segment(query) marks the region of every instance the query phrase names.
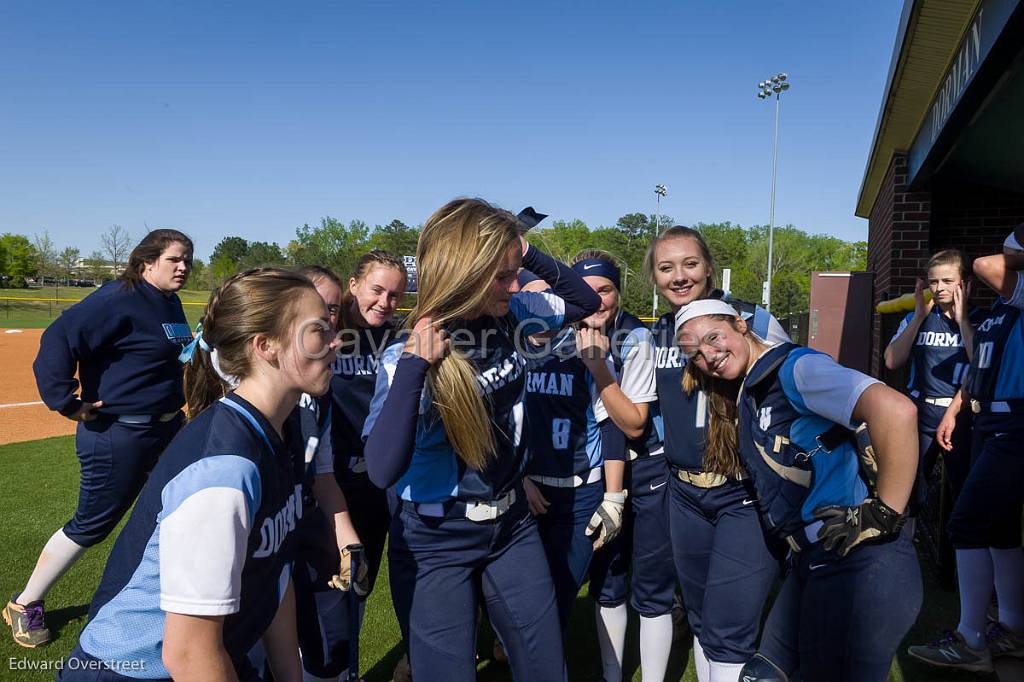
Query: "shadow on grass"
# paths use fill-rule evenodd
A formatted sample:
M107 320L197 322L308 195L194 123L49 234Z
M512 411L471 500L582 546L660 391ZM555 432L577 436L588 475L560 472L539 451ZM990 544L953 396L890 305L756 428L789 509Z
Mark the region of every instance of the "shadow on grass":
M82 627L78 627L77 621L87 616L90 604L84 604L60 608L46 613L46 624L50 631L52 639L56 639L61 636L62 630L70 624L74 625L73 629L76 636Z

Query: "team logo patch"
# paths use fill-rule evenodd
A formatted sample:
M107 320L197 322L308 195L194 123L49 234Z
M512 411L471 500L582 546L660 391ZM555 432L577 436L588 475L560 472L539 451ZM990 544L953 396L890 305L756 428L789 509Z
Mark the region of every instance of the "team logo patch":
M187 344L193 340L191 329L188 324L176 323L163 323L162 326L166 336L172 343Z
M767 406L760 409L759 424L761 430L767 431L771 424L771 406Z

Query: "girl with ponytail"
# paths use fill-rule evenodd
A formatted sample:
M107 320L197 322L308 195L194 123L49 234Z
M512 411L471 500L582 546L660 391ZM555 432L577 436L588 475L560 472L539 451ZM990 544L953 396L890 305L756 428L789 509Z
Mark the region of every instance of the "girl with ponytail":
M59 680L93 679L102 666L104 679L132 679L117 672L129 660L150 679L246 678L254 672L246 655L262 637L275 680L301 679L291 573L297 541L295 529L302 512L301 480L304 445L288 419L301 394L322 395L329 387L331 350L336 347L326 307L311 282L301 275L277 269L259 269L233 276L211 295L199 333L184 354L190 420L166 449L143 489L130 518L114 546L90 610L90 619Z
M524 398L525 384L524 329L557 329L597 311L599 298L574 272L533 248L520 236L524 224L514 215L478 199L459 199L442 206L424 225L417 248L419 283L418 304L406 321L407 337L388 347L382 356L376 391L364 430L366 463L371 480L380 487L392 487L398 500L389 535L389 569L393 602L406 640L414 680L455 682L475 680L474 642L478 594L482 594L490 619L505 646L515 679L564 680L566 672L554 592L542 545L522 487L525 464ZM517 278L519 267L526 267L553 285L551 293L520 293Z

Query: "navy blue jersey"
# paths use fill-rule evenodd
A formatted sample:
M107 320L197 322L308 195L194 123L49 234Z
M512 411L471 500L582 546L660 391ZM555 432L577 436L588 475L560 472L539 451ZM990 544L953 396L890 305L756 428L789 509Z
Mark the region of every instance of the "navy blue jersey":
M570 327L550 341L550 351L528 359L525 404L527 429L525 434L529 459L526 472L533 475L564 478L580 475L585 477L589 470L603 463L600 428L594 412L594 381L576 352L575 333Z
M1019 401L1011 406L1013 412L1024 412L1024 340L1024 316L1021 309L1000 299L992 308L988 316L977 326L973 342L974 349L966 386L972 398L982 401Z
M332 437L333 450L338 459L334 468L339 471L349 467L349 461L354 457L363 457L362 429L369 412L375 388L380 355L396 332L390 324L381 327L358 329L352 343L340 348L332 366L333 375L330 392L333 398Z
M333 415L331 395L327 394L317 397L303 393L300 397L297 405L288 418L290 432L298 433L303 444L302 461L295 463L302 475L305 496L311 499L313 476L317 474L333 473L334 459L331 438Z
M907 388L912 397L953 397L965 379L970 362L964 347L958 323L944 315L939 306L934 306L932 311L920 325L910 353L910 371ZM901 323L893 339L894 340L904 332L913 317L913 313L908 313ZM977 324L982 316L976 311L972 311L970 317L972 324Z
M223 642L238 671L246 655L270 625L288 584L296 543L294 530L302 512L299 463L304 444L286 425L284 441L259 411L233 393L204 411L180 431L162 455L141 492L130 519L114 545L90 609L90 621L81 634L80 645L85 652L103 661L142 661L139 675L148 678L170 677L161 658L165 612L202 616L224 616Z
M63 312L44 332L33 368L41 397L49 408L67 416L76 411L83 402L103 401L102 413L118 415L131 414L160 414L176 411L184 405L183 369L178 357L184 345L192 341L192 335L177 294L165 294L144 280L129 289L121 279L107 284ZM80 399L75 395L81 381Z
M449 443L443 422L433 406L428 383L421 392L414 450L410 464L395 486L398 497L411 502L443 502L453 498L470 501L497 499L515 487L522 478L526 463L523 433L525 410L523 402L526 384L526 360L518 349L528 347L519 321L532 320L531 328L559 329L565 322L564 301L554 294L521 292L513 295L509 314L500 319L488 316L451 325L453 337L474 340L472 347L461 346L460 351L475 367L478 384L492 418L492 429L496 450L483 471L469 470L456 455ZM369 435L387 397L404 345L396 341L383 352L375 395L362 434Z
M745 378L739 400L738 439L740 457L758 493L759 507L769 528L783 535L791 534L813 521L815 510L831 505L856 506L867 496L867 487L861 478L858 454L852 438L844 440L830 451L823 448L818 438L837 425L852 430L858 426L851 421L855 406L863 392L878 380L842 366L823 353L789 343L775 346L756 361Z
M689 395L682 390L682 378L686 360L675 340L675 312L662 315L654 324L652 332L656 348L655 374L658 400L653 409L655 427L661 428L666 457L673 466L690 471L702 471L705 434L708 418L707 395L698 390ZM776 319L759 306L732 299L728 300L749 323L756 334L771 343L788 342L788 337ZM719 290L713 290L712 297L723 298L724 294Z

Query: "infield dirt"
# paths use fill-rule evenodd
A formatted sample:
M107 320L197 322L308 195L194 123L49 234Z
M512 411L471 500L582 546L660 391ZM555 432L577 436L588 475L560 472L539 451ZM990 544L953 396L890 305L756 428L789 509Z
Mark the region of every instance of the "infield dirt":
M0 445L62 435L75 434L75 423L49 410L41 401L32 370L32 364L38 350L42 329L28 329L20 330L0 329L0 411Z

